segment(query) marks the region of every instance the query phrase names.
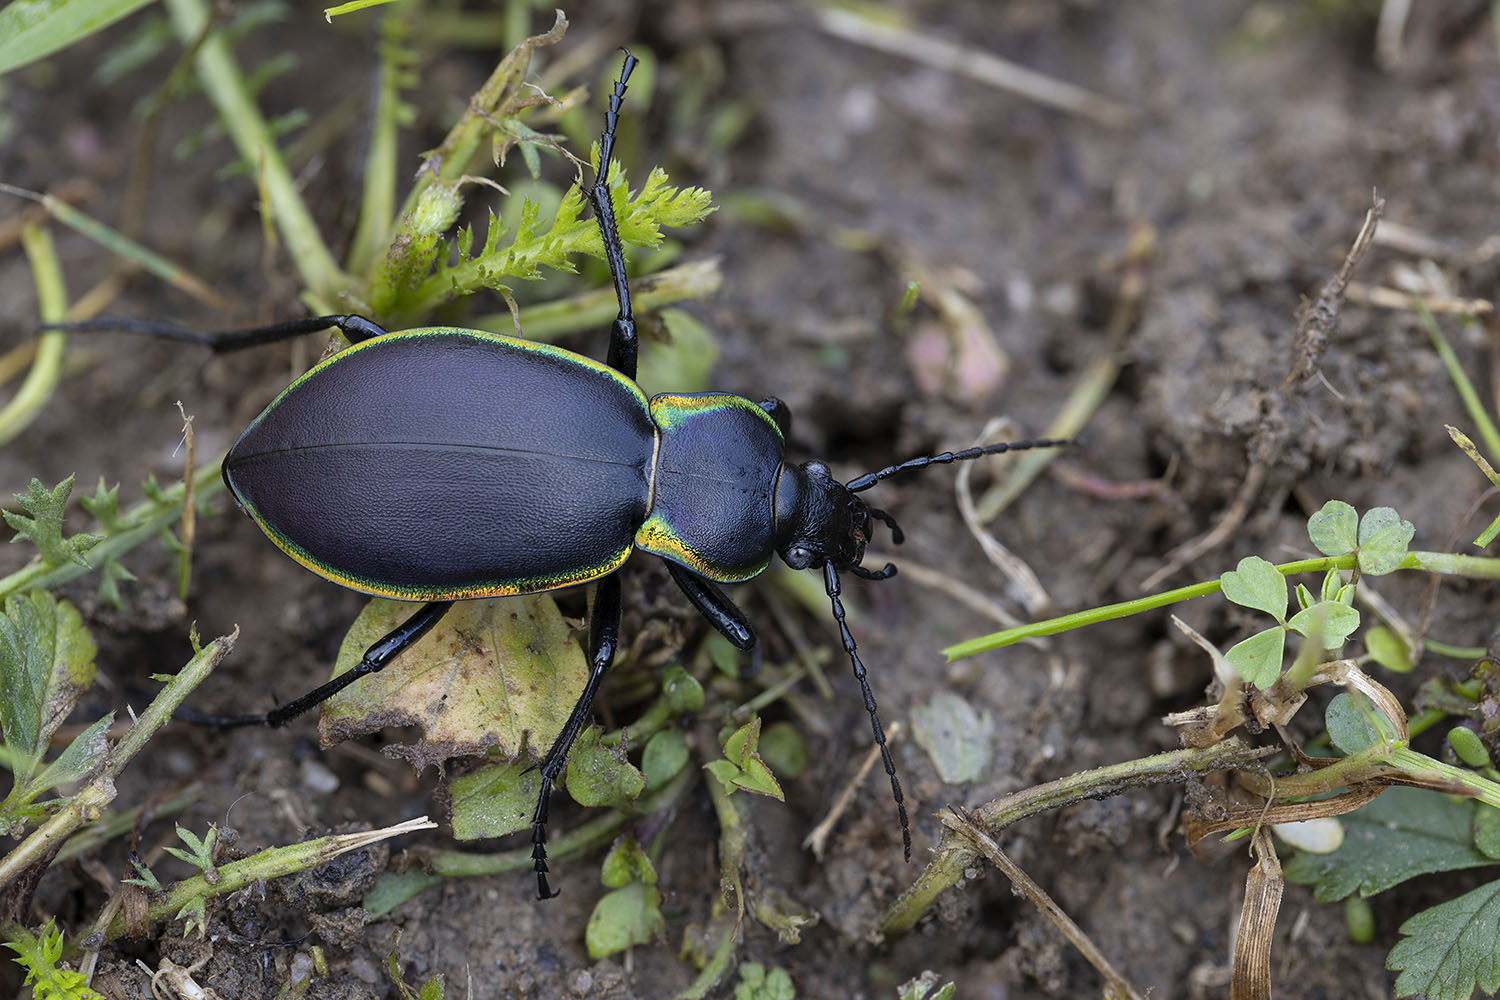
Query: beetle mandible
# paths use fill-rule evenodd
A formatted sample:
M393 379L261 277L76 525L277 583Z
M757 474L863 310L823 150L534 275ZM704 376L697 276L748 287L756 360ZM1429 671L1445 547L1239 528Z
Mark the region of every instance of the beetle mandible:
M363 593L423 603L404 623L367 649L358 665L304 696L264 714L198 717L218 725L282 724L392 661L430 630L457 600L535 593L591 582L597 586L589 622L589 681L540 766L540 790L532 821L534 864L539 898L551 897L545 841L549 797L619 645L621 594L618 570L634 549L660 556L690 603L737 648L751 649L757 636L748 618L717 585L750 580L778 554L793 569L821 570L842 644L859 684L899 814L905 858L911 850L908 816L873 694L840 598L842 570L868 580L888 579L897 569L861 566L876 521L885 524L898 544L903 536L893 516L856 495L897 473L1009 451L1067 444L1053 439L1005 443L916 458L840 483L822 461L791 465L782 457L790 414L782 401L718 393L645 395L635 383L638 341L620 238L607 185L618 115L636 59L628 52L608 103L594 186L589 190L618 302L605 364L557 347L481 331L437 326L390 332L357 315L319 316L231 334L169 334L225 351L337 326L354 345L316 365L279 394L242 434L224 459L223 477L237 501L284 552L319 576Z

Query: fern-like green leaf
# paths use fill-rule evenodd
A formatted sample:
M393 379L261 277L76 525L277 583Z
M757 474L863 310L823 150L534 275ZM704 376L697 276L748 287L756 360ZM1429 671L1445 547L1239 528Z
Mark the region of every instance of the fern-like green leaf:
M408 294L399 294L385 313L423 310L445 299L465 295L482 288L503 289L507 279L540 280L545 270L576 272L572 257L581 254L603 259L604 250L595 219L583 215L585 196L576 183L562 197L550 226L544 226L538 203L524 198L509 243L499 245L505 230L493 217L483 250L471 257L463 253L450 265L440 253L434 256L435 269ZM642 190L632 198L624 170L613 163L609 179L610 196L623 242L653 249L662 242L661 226L688 226L701 220L713 210L710 192L700 188L681 188L671 185L664 170L652 169ZM460 239L459 248L466 251L473 244Z
M11 542L27 540L36 546L45 564L51 568L70 563L88 565L82 555L103 539L102 535L83 533L64 538L63 527L66 505L75 479L70 476L50 491L38 480L32 479L26 494L16 494L16 500L26 513L3 512L5 520L16 532Z

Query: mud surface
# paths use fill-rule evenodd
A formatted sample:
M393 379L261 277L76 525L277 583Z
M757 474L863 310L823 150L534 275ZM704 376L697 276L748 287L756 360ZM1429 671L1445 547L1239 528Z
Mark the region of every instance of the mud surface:
M913 454L968 446L991 416L1010 417L1012 436L1041 436L1090 367L1117 351L1122 370L1074 449L990 525L1064 611L1132 598L1175 547L1212 529L1243 494L1243 524L1156 587L1213 578L1250 553L1280 562L1309 553L1303 522L1326 499L1395 507L1418 527L1415 548L1449 547L1482 481L1444 432L1464 411L1413 314L1348 303L1311 376L1282 387L1298 356L1296 312L1338 268L1377 189L1389 234L1367 257L1358 277L1382 285L1426 267L1458 295L1488 297L1495 287L1500 105L1496 29L1483 2L1415 5L1396 62L1377 58L1373 4L991 2L897 3L914 31L1004 57L1134 108L1123 128L1050 109L966 76L835 37L801 6L765 3L579 4L560 52L587 45L602 66L618 43L651 49L661 62L652 106L627 146L712 191L724 208L687 238L689 257L720 256L726 288L694 309L719 339L718 388L790 404L797 448L849 477ZM855 628L887 725L944 689L993 718L993 758L978 781L949 785L910 738L893 745L913 822L913 862L903 863L888 787L876 769L818 861L798 844L851 776L870 742L863 706L840 653L827 661L837 698L823 702L809 686L769 716L800 719L816 765L787 787L787 806L755 809L753 865L760 889L820 918L793 948L747 919L739 957L787 969L803 997L893 997L894 985L932 968L966 1000L1099 995L1099 976L987 866L911 933L875 942L873 922L930 857L945 804L978 805L1041 781L1177 746L1161 716L1200 702L1211 666L1158 612L946 665L939 649L999 626L911 571L882 584L846 584ZM583 928L599 892L596 858L558 862L562 897L537 904L530 874L447 882L367 925L355 908L383 855L328 878L239 895L213 913L210 946L183 942L180 922L107 954L106 996L144 996L134 958L191 965L224 996L273 996L318 945L330 967L308 996L394 997L384 966L395 937L408 981L443 972L455 997L471 976L475 997L671 997L692 981L683 936L709 920L718 894L715 814L701 790L678 811L660 869L667 929L657 944L595 964L583 948ZM1243 848L1195 858L1175 828L1186 790L1179 784L1079 805L1007 829L1001 845L1070 913L1137 988L1157 998L1224 996L1247 859ZM248 711L321 680L360 601L287 562L242 516L205 520L187 607L168 598L173 562L151 546L131 556L130 614L103 609L86 584L65 591L88 613L110 683L86 700L88 717L151 697L149 676L185 661L189 620L210 636L242 627L240 648L193 698L207 710ZM25 435L0 453L0 486L14 494L30 479L137 482L179 475L177 398L195 414L201 455L220 450L317 349L305 346L209 360L177 345L83 337L63 389ZM183 824L229 823L245 853L351 823L378 827L433 810L433 782L364 749L319 750L312 718L275 732L171 730L121 788L132 803L193 776L203 784ZM138 276L108 311L173 318L206 329L297 315L295 278L282 259L267 268L252 182L215 173L234 157L221 141L178 163L164 152L212 118L197 97L167 114L143 240L207 278L236 308L228 322ZM0 180L42 190L72 183L84 210L117 225L137 102L170 68L166 56L110 87L89 75L130 24L6 81L5 107L15 123L0 153ZM352 227L374 36L357 26L333 31L311 8L247 41L249 53L298 52L300 64L261 95L267 110L346 115L337 141L294 163L328 234ZM1389 996L1384 954L1420 899L1401 889L1375 898L1376 944L1350 945L1340 912L1289 886L1271 967L1280 996ZM1024 617L1018 594L962 526L948 469L879 487L909 535L897 561L953 580ZM432 144L497 55L457 50L426 67L405 163ZM1446 585L1430 633L1456 645L1484 645L1498 606L1492 587ZM0 263L0 322L10 345L28 336L37 310L25 260L13 246ZM68 921L98 912L100 885L72 863L48 875L36 905ZM627 629L672 602L666 575L639 559L629 566ZM89 241L59 230L57 243L75 296L108 274L112 261ZM1245 619L1206 599L1176 610L1224 649L1246 633ZM1484 390L1494 366L1483 332L1447 325L1462 361ZM1419 616L1426 582L1388 576L1377 589L1406 615ZM779 657L788 647L754 587L736 591ZM728 149L709 126L724 108L749 116ZM796 617L809 641L836 647L831 621ZM558 796L553 836L588 817ZM1430 658L1397 691L1456 665ZM913 311L899 308L912 277L925 289ZM118 844L101 855L106 871L124 870ZM1137 314L1112 332L1134 287ZM160 821L146 832L146 847L171 836ZM575 348L602 353L604 332Z

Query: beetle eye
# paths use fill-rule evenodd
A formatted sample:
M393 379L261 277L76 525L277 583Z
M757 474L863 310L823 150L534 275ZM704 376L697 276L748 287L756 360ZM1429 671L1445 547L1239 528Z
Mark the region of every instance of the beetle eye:
M792 569L807 569L811 564L814 553L805 545L797 544L790 547L785 554L785 560Z
M804 468L807 474L815 478L830 478L830 472L826 464L819 461L810 461L804 464Z

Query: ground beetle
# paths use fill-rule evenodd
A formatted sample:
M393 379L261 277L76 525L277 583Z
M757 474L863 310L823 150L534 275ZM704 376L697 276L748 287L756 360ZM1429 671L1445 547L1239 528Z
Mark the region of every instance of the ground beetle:
M716 585L754 578L777 553L793 569L821 569L843 645L859 683L900 816L905 857L910 857L910 834L902 791L840 597L840 570L874 581L894 575L894 565L871 571L860 564L875 521L886 524L898 544L903 536L892 516L855 496L896 473L1013 450L1065 444L1046 440L999 444L917 458L839 483L821 461L788 466L783 457L789 410L775 397L756 402L725 393L645 395L635 383L638 343L620 240L606 183L620 106L636 59L628 53L608 105L594 187L590 191L619 305L605 365L563 349L481 331L442 327L389 332L358 316L324 316L228 334L190 334L141 323L140 328L229 350L337 326L354 346L319 363L278 395L228 452L222 474L235 498L282 550L315 573L356 591L425 604L407 621L366 651L359 665L304 696L263 715L198 717L218 725L281 724L386 665L430 630L456 600L540 592L594 581L597 589L589 626L590 679L540 767L541 788L532 823L539 897L550 897L545 845L548 800L618 646L621 597L618 569L635 548L661 557L688 600L736 647L750 649L757 635L742 611Z

